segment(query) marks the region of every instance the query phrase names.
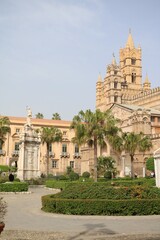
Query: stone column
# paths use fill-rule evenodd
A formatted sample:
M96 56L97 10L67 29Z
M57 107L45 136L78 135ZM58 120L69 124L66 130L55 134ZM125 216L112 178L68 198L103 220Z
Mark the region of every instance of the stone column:
M156 183L156 187L160 188L160 148L158 149L154 152L154 159L155 173Z
M120 173L120 177L125 177L125 154L122 154L121 156L121 160L122 164L120 165L122 165L122 169Z

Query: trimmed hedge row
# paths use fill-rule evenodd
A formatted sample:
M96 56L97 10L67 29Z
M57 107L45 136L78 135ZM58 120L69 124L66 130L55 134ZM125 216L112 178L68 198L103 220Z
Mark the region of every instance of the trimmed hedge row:
M9 183L11 182L7 182L5 183L1 183L0 186L0 192L17 192L28 191L28 185L27 183L17 182L13 182Z
M106 183L105 180L101 179L97 180L100 182L104 182L109 186L121 186L128 187L136 185L140 185L138 186L142 185L151 186L155 186L155 179L153 178L148 179L144 178L134 179L129 178L131 179L123 178L125 179L121 178L123 179L113 179L109 181L106 180Z
M118 216L143 215L149 215L160 214L160 199L139 199L121 200L87 199L56 199L51 196L53 195L42 196L42 209L46 212L59 213L63 214L84 215L110 215L114 216L114 215Z
M64 189L71 184L73 184L73 182L60 181L54 180L47 180L45 183L46 187L51 188L60 189Z
M117 180L101 182L94 183L92 182L76 182L62 181L50 180L46 181L46 187L59 189L63 189L63 190L67 188L68 186L73 185L79 185L84 184L82 185L87 185L92 186L90 185L95 184L97 186L101 186L99 185L106 187L106 186L110 187L111 186L120 187L124 187L139 186L155 186L155 179L137 179L135 180Z
M151 187L152 188L139 186L129 187L108 187L103 185L99 185L92 183L94 184L83 184L71 185L61 192L56 194L52 196L53 198L70 199L110 199L114 200L131 199L155 199L159 198L160 200L160 189Z

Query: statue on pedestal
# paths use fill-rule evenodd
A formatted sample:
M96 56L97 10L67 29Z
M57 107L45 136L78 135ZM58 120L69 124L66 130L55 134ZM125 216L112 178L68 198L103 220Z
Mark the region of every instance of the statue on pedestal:
M20 147L18 163L18 170L17 175L20 180L29 180L33 178L37 178L40 177L40 150L41 138L40 134L36 133L31 122L32 116L32 112L30 107L27 107L26 110L27 110L27 114L26 123L24 124L24 128L21 134L20 135Z
M32 113L31 108L27 106L26 111L27 109L27 125L30 126L31 126Z

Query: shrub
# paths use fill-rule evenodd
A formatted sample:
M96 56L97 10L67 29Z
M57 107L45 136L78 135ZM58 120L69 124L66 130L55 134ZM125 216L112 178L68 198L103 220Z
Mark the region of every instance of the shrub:
M8 165L0 165L0 172L8 172L10 169Z
M10 183L6 182L7 183L1 183L0 186L0 192L17 192L28 191L28 184L26 183L18 182L14 182Z
M0 165L0 172L7 172L11 171L12 172L16 172L17 168L12 166L4 165Z
M61 180L67 180L68 178L68 177L64 175L60 175L58 179Z
M52 180L48 180L45 182L46 186L46 187L50 188L61 189L65 189L66 187L69 183L64 181L58 181Z
M147 170L154 172L154 159L155 158L152 157L148 158L146 162L146 166Z
M7 203L2 199L4 198L0 197L0 223L4 222L4 218L7 212Z
M9 181L8 178L8 176L7 175L3 176L1 174L0 179L0 183L4 183L8 181Z
M145 215L160 214L160 189L153 187L151 187L144 184L149 181L146 178L140 181L141 185L132 186L128 187L108 187L108 185L112 183L116 184L120 182L122 184L126 183L126 181L117 181L119 180L96 183L86 182L82 183L78 182L67 182L55 181L54 184L64 183L60 186L64 189L60 193L44 196L42 198L42 208L44 211L57 213L81 215ZM128 183L133 183L138 182L138 180L130 181L129 179Z
M67 175L69 175L72 171L72 170L71 166L67 166Z
M160 214L160 199L142 199L117 200L95 199L58 199L52 198L53 195L42 196L42 210L43 210L47 212L58 213L66 214L81 215L117 215L121 216L134 215L147 215Z
M70 172L69 177L70 180L73 181L80 179L79 178L79 174L74 172Z
M111 179L112 178L112 174L111 171L106 171L104 174L104 178L107 179Z
M90 177L90 173L86 171L87 172L83 172L82 177L85 178L89 178Z
M26 180L26 182L30 185L44 185L45 183L45 179L43 178L33 178L29 180Z
M49 174L48 173L47 178L53 178L54 177L53 174Z
M139 186L133 187L109 187L104 184L91 183L89 184L77 183L79 184L73 183L75 184L71 184L67 185L63 191L59 193L54 195L55 198L72 199L121 199L144 198L148 199L155 198L160 198L160 189L156 188L152 188Z

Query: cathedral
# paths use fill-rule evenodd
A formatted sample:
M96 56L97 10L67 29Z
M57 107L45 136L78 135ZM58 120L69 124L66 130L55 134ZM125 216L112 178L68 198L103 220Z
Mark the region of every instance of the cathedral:
M142 51L140 46L135 47L131 32L130 31L126 44L124 48L120 49L119 58L119 65L116 61L114 55L111 63L107 65L106 72L104 79L99 75L96 85L96 108L102 111L110 109L115 117L120 119L119 127L121 128L123 132L133 132L138 133L142 132L151 138L153 145L152 149L144 153L136 152L134 160L134 169L138 176L146 176L146 171L145 164L148 157L153 156L154 151L160 148L160 87L151 89L151 84L147 76L143 82L142 79ZM31 123L35 130L45 127L50 127L55 126L62 132L63 138L61 143L52 143L49 147L49 173L55 175L64 174L68 166L81 175L83 172L87 171L92 172L94 165L94 160L93 149L86 147L88 146L79 147L71 141L74 136L74 131L70 129L71 122L69 121L42 119L37 119L33 118ZM9 117L10 123L10 132L5 136L4 143L0 145L0 165L19 165L19 148L20 136L26 123L26 118L22 117ZM113 156L116 160L116 166L121 177L126 176L130 174L131 168L130 156L125 151L118 157L113 151L108 142L104 148L98 148L98 156ZM41 173L46 173L46 145L41 143L39 148L40 152L39 169Z
M151 84L147 76L142 83L142 51L140 46L135 47L133 39L131 32L129 32L128 38L125 47L120 49L119 56L119 63L118 65L114 56L112 62L107 66L106 71L106 75L103 81L100 75L96 84L96 108L104 111L110 109L116 118L120 119L120 126L123 132L133 132L138 133L142 132L146 135L150 136L152 140L153 146L152 150L143 154L137 153L135 159L134 165L136 170L140 176L145 175L145 161L149 156L153 156L153 152L160 147L160 87L151 89ZM129 160L127 154L126 155L125 163L120 160L119 166L119 170L127 176L130 170L130 165ZM111 155L111 153L108 146L108 150L106 151L106 155Z

